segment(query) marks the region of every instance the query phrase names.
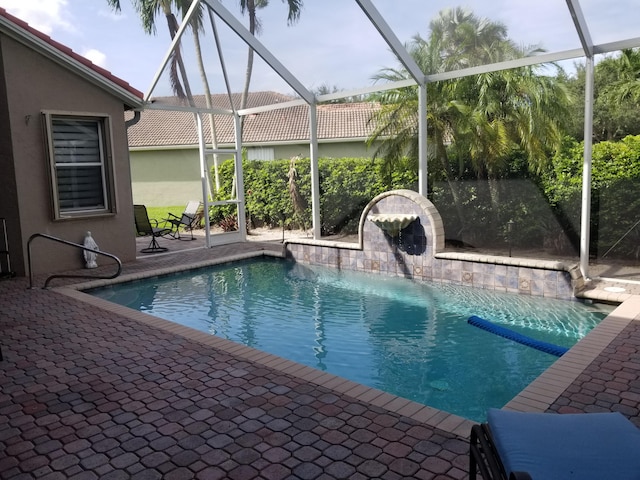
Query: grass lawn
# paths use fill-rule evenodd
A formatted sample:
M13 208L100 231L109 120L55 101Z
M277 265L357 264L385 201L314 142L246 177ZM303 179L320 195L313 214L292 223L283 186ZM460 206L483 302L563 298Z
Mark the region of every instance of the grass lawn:
M155 207L147 206L147 212L150 219L154 219L161 223L165 219L169 217L168 212L179 217L181 216L184 210L184 206Z

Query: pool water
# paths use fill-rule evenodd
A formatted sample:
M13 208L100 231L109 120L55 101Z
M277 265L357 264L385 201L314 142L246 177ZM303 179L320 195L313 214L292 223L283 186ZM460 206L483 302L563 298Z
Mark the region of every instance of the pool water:
M224 265L163 277L117 285L89 292L104 299L308 365L390 393L477 421L483 421L488 407L502 407L558 358L467 324L468 316L476 315L539 340L568 347L573 345L603 319L607 312L594 305L496 292L448 284L437 284L303 265L276 259L260 259Z

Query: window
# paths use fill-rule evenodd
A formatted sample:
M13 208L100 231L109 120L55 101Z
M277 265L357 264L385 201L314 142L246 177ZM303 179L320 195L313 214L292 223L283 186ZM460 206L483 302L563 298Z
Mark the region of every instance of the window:
M247 149L247 160L258 160L263 161L270 160L274 160L274 148L266 147L251 147Z
M113 212L113 178L111 160L109 118L105 116L92 116L50 113L44 113L52 181L54 214L57 219L108 213Z

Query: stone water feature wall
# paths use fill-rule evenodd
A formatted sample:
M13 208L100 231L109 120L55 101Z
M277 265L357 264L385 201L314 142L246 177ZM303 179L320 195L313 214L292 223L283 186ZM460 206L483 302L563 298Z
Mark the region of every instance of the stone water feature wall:
M516 293L565 299L574 299L574 292L579 276L577 267L568 267L561 262L542 260L452 252L444 252L444 231L441 218L435 206L422 195L410 190L396 190L383 193L372 200L364 209L360 219L358 243L335 242L322 240L300 239L288 241L285 245L288 257L299 263L318 265L369 273L397 276L420 280L457 284ZM380 215L391 216L402 216L415 215L416 219L394 236L386 232L371 220Z

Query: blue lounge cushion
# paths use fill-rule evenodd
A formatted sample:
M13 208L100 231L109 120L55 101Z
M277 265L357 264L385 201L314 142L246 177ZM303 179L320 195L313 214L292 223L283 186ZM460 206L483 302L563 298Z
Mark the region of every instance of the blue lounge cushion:
M496 409L489 409L487 419L495 445L508 477L511 472L526 472L535 480L549 479L560 480L568 479L591 480L613 479L620 480L640 479L640 430L620 413L557 414L516 412Z

